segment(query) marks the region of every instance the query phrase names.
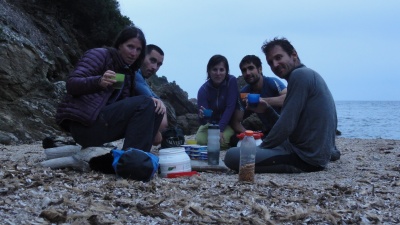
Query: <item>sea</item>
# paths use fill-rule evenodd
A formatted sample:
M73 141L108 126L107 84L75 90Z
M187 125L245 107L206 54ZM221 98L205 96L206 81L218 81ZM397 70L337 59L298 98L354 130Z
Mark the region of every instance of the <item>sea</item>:
M351 138L374 139L393 139L400 140L400 101L335 101L338 119L338 129L341 133L340 137Z

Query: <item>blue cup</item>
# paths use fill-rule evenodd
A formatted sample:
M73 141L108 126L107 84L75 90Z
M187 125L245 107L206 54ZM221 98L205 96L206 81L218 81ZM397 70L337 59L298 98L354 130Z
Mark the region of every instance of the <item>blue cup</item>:
M211 118L213 111L214 110L208 109L204 109L203 112L205 118Z
M258 106L259 102L260 94L248 94L247 98L248 102L248 106L251 107L255 108L256 107Z

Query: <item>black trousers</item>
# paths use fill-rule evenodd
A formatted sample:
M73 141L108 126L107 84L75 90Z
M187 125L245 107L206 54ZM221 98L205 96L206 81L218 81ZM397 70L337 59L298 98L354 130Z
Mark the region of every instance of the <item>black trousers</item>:
M155 108L153 100L147 96L134 96L118 101L103 108L94 124L90 126L85 126L78 122L70 122L69 125L71 134L75 141L83 147L83 148L103 145L105 143L115 141L124 138L123 149L136 148L147 152L151 150L153 140L158 130L164 115L155 113Z

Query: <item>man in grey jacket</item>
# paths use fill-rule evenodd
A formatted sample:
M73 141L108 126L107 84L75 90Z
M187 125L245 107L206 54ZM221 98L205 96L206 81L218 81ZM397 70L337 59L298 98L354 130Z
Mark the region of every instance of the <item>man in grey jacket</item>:
M262 48L272 72L279 77L287 80L288 84L287 93L280 116L277 114L267 102L261 99L259 105L255 108L246 107L248 109L258 113L263 116L275 121L274 125L269 133L264 139L262 144L257 147L255 170L260 173L285 173L308 172L319 171L325 169L330 160L336 160L340 158L340 152L336 149L335 140L335 136L337 125L337 117L335 104L330 91L324 80L318 73L302 64L296 51L289 41L284 38L280 39L276 38L268 42L265 42ZM239 170L240 148L230 148L226 154L225 159L225 164L230 168L237 171Z

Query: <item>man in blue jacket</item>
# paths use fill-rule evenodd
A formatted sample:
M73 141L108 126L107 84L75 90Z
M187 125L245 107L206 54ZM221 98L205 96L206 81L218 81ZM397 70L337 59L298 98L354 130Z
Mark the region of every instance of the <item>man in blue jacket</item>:
M152 97L158 99L155 100L156 110L159 109L165 114L162 121L158 132L154 139L153 145L157 145L161 143L162 139L161 133L166 129L168 125L166 108L164 104L156 94L152 91L150 87L147 83L145 79L147 79L154 75L159 69L162 65L164 60L164 53L162 49L158 46L153 44L148 44L146 47L146 55L143 61L141 68L136 72L135 77L135 90L138 95L143 95Z

